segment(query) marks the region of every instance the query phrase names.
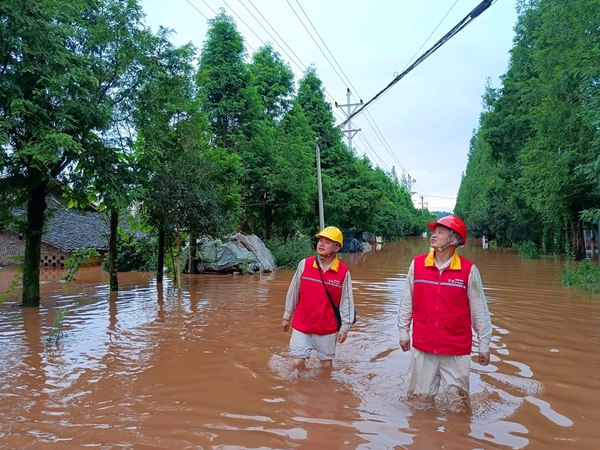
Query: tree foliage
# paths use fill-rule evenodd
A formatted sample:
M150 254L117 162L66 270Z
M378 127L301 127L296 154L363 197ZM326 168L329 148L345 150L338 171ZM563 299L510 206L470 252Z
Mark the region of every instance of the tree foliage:
M496 91L488 87L484 99L485 110L481 117L479 127L472 141L468 165L458 196L457 212L466 218L468 226L479 233L488 233L506 245L531 241L544 251L573 253L579 260L585 256L582 231L586 220L595 218L594 212L600 203L599 172L600 148L599 133L600 65L600 37L597 26L600 21L600 8L595 0L572 2L565 0L540 0L533 2L522 2L509 69L502 79L502 87Z
M223 148L234 149L236 140L236 134L243 132L246 126L260 115L260 105L258 93L251 83L250 71L245 60L246 53L243 42L243 38L238 31L234 21L222 11L210 23L207 39L202 49L197 76L201 109L206 113L211 131L214 136L214 143Z
M1 65L0 121L2 192L12 192L2 197L16 203L26 202L28 223L25 235L25 253L23 285L23 305L37 306L39 302L39 262L47 193L61 189L68 184L77 167L94 154L114 163L115 147L108 142L114 135L114 124L121 104L125 102L135 81L138 64L136 49L144 30L141 11L136 2L127 0L67 1L48 1L34 0L27 2L8 0L0 5Z
M0 224L15 227L17 221L11 212L13 207L25 207L25 255L23 267L23 305L39 306L39 260L46 213L46 197L51 193L64 197L75 207L95 206L110 213L111 232L109 265L111 288L117 288L119 218L135 209L158 237L159 278L166 244L179 251L184 239L202 235L220 237L238 229L283 241L313 234L318 225L315 144L321 148L325 209L328 224L359 227L390 238L418 232L424 224L422 215L413 206L407 189L399 184L395 173L387 174L356 154L343 143L315 68L308 69L295 90L294 75L287 63L269 46L261 47L248 62L243 40L233 20L222 11L212 21L199 58L193 46L174 47L166 29L153 34L143 23L143 11L136 0L32 0L27 2L8 0L0 2ZM594 165L580 167L581 178L589 177Z

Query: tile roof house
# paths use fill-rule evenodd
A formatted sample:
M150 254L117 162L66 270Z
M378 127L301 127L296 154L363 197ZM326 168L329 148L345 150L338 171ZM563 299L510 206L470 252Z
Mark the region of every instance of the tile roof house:
M108 246L109 227L104 215L98 212L92 211L81 212L66 208L62 205L48 207L47 214L46 231L42 237L42 249L40 263L42 267L63 267L65 260L77 250L91 247L96 248L101 255L107 252ZM0 265L7 265L13 263L15 257L23 253L24 247L24 238L9 230L2 230L0 234Z

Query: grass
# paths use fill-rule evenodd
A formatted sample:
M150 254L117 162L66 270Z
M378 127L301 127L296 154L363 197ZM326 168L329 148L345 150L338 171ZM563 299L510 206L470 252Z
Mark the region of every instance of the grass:
M585 290L595 294L600 293L600 266L593 264L589 259L585 259L577 263L570 262L566 264L561 275L561 282L563 286Z
M67 309L66 307L62 307L57 309L50 335L47 339L47 345L58 345L60 341L64 334L63 328L64 326L64 320L66 315Z

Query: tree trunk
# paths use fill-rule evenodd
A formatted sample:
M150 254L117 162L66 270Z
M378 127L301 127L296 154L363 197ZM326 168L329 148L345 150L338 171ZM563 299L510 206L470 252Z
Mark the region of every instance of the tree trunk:
M41 247L44 221L44 217L46 206L46 183L41 181L39 172L35 171L30 171L30 176L37 180L32 183L34 186L30 193L30 197L27 203L27 228L25 232L25 249L23 267L23 282L22 305L26 307L39 307L40 303L40 277Z
M157 283L163 283L164 269L165 245L165 237L166 233L164 228L160 227L158 231L158 244L157 267Z
M573 245L575 257L576 261L580 261L586 258L586 254L585 241L583 231L581 224L581 220L575 220L573 223Z
M176 229L174 238L175 242L175 257L173 262L175 271L175 275L177 282L177 288L181 290L181 266L180 262L181 256L181 251L180 246L181 242L180 233Z
M196 256L197 252L197 238L198 232L190 232L189 239L189 246L188 269L188 274L199 274L198 270L196 262L197 262Z
M109 250L109 275L110 291L118 291L118 280L116 264L117 250L117 244L118 222L119 219L118 214L118 210L115 208L111 208L110 215L110 227Z

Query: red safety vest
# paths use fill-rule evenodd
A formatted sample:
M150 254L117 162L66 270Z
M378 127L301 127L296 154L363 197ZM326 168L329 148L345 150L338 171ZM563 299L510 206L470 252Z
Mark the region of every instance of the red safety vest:
M293 316L292 327L297 330L306 334L328 335L337 332L337 324L334 312L324 288L313 256L306 258L304 270L301 276L299 300ZM334 303L339 307L341 299L343 283L349 268L337 258L328 270L322 274L326 285Z
M429 353L449 355L467 355L471 353L472 339L471 321L468 294L468 280L473 263L455 253L450 266L440 272L435 265L432 253L417 256L414 260L413 317L413 330L412 334L413 346L418 349Z

